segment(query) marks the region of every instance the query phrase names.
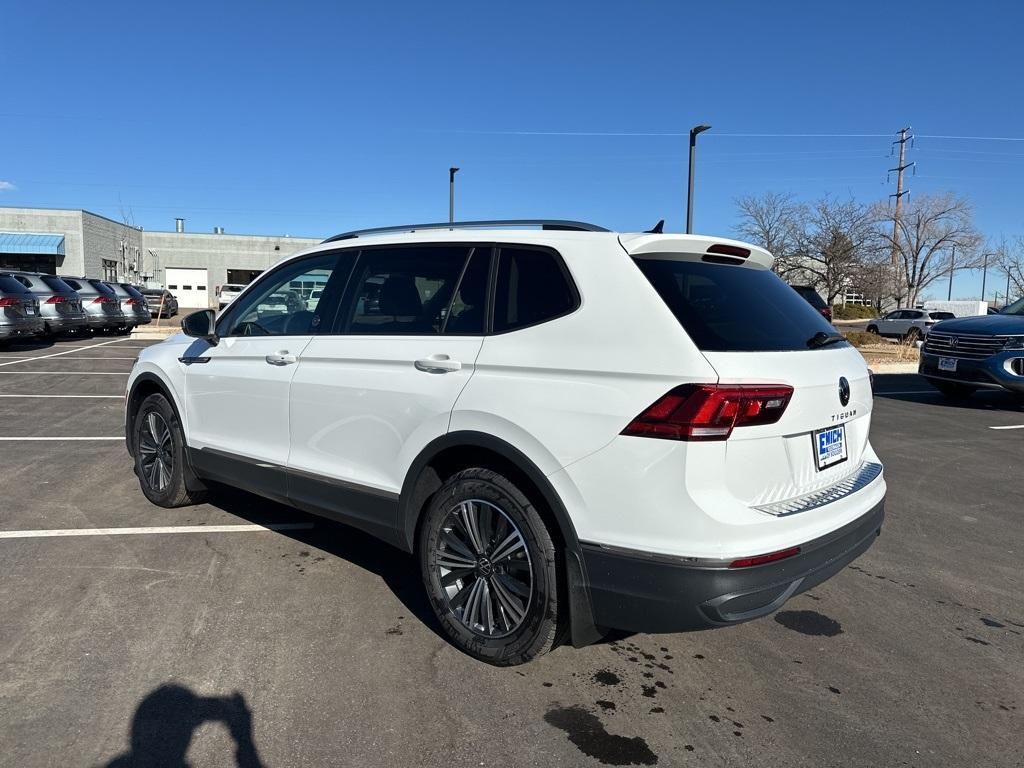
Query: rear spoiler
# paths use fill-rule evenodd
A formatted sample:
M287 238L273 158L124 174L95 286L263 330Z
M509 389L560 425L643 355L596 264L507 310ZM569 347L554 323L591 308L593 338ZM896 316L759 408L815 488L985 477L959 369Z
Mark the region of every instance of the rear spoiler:
M734 264L749 264L770 270L775 258L767 250L751 244L735 240L697 235L639 233L619 235L620 244L631 257L659 254L680 254L715 263Z

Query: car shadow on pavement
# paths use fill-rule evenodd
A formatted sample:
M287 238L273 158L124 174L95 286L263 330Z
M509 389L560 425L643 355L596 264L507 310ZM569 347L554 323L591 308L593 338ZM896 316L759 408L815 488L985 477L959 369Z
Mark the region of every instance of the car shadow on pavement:
M181 685L165 684L148 693L139 704L132 719L129 737L129 750L106 763L104 768L187 768L186 755L196 730L206 722L219 722L225 725L235 745L233 761L225 756L215 764L224 766L234 765L240 768L259 768L264 765L260 759L253 739L252 714L242 694L237 692L230 696L222 697L201 696Z
M415 557L355 528L327 519L304 513L294 508L230 487L212 484L207 503L231 514L257 524L288 522L312 522L314 526L308 529L283 530L279 533L305 545L316 548L378 575L409 612L439 637L448 641L429 603L421 581L418 562Z

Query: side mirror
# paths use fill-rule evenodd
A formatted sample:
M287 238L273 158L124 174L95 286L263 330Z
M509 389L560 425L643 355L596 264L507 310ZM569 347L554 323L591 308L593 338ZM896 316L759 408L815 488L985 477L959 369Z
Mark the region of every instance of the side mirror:
M188 314L181 322L182 331L188 336L205 340L213 346L217 345L219 341L216 331L215 314L213 310L207 309Z

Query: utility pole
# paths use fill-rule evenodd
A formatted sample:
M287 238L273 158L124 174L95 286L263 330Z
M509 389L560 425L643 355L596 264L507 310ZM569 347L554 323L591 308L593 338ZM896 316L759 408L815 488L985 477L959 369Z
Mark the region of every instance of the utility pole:
M455 175L460 169L457 167L450 167L449 170L450 193L449 198L449 222L454 223L454 183Z
M988 264L989 252L985 252L983 255L984 259L983 268L983 278L981 290L981 299L984 303L986 301L985 296L986 290L987 272Z
M953 244L951 252L950 273L948 293L947 300L951 300L953 280L953 276L955 265L955 244Z
M898 287L899 279L898 267L899 255L900 229L903 196L910 192L904 189L904 170L916 166L913 162L906 164L905 159L906 142L913 140L912 129L908 126L899 130L899 138L892 143L899 145L897 168L889 169L889 173L895 172L897 176L897 192L889 197L895 197L894 221L891 254L891 266L895 285ZM900 296L897 296L898 305Z

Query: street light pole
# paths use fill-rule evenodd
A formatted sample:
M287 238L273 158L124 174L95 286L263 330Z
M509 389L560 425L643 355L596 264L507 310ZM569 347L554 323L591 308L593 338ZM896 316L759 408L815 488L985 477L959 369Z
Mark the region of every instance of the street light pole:
M693 202L694 188L694 173L696 140L696 136L712 127L709 125L702 124L692 127L689 133L689 161L687 202L686 233L688 234L692 233Z
M952 289L953 281L953 277L955 262L955 245L953 245L951 252L950 274L947 300L951 300Z
M981 291L981 299L984 303L986 301L985 297L986 289L987 274L988 260L990 254L987 252L983 254L984 259L983 266L983 279Z
M449 222L453 224L454 220L454 185L455 175L460 169L457 167L449 167L449 184L450 188L449 201Z

